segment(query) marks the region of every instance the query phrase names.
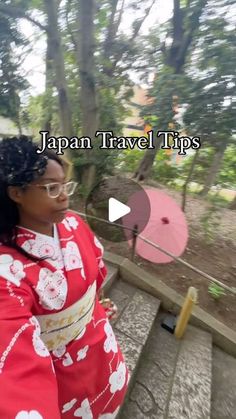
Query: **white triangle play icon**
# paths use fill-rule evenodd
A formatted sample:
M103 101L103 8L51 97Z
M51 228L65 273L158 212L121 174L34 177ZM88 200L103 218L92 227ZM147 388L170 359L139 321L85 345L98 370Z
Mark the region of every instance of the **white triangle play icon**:
M114 198L109 198L108 215L109 222L114 222L120 218L130 213L131 212L131 208L128 206L122 203L116 199Z

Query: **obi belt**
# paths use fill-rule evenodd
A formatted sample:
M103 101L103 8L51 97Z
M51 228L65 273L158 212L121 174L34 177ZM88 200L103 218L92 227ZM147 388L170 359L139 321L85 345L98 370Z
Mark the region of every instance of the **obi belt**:
M40 315L36 316L41 328L41 332L40 337L48 349L50 351L55 350L61 346L66 345L77 337L83 330L87 324L91 321L94 309L96 294L96 281L95 280L80 300L64 310L54 314Z

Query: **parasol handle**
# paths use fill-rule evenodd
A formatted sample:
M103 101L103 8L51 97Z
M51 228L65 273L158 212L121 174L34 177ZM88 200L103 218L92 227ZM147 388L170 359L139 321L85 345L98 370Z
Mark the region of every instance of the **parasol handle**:
M133 229L132 232L132 249L131 260L134 261L136 245L138 234L138 224L135 224Z

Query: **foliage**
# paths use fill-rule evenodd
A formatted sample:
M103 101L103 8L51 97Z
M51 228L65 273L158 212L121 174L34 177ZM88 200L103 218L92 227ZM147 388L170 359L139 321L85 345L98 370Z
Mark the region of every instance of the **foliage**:
M223 295L226 295L225 291L224 293L224 288L213 282L212 281L208 288L208 292L215 300L219 300Z
M137 148L132 149L134 150L128 149L124 150L118 154L117 159L117 166L122 172L123 170L128 173L133 172L138 162L142 159L144 151Z
M216 192L211 191L208 195L207 197L207 201L212 205L219 209L219 210L223 208L227 208L229 203L231 200L221 195L220 194L220 187L218 187L218 191Z
M227 149L227 145L232 143L236 127L235 111L236 106L236 33L230 13L233 2L228 0L212 1L181 2L179 13L182 17L184 24L181 36L181 18L178 22L178 16L172 16L171 20L155 33L151 32L149 36L149 52L151 44L153 53L148 61L152 68L156 65L154 80L149 92L150 104L143 110L143 114L149 122L155 118L154 128L160 130L172 129L180 131L185 135L201 137L202 147L199 153L200 157L194 170L194 180L202 184L207 180L207 173L214 173L213 164L214 154L220 150ZM178 31L180 38L186 30L186 37L190 33L192 24L197 29L192 33L191 48L187 52L181 71L177 70L178 50L184 49L184 42L175 42L175 37ZM186 179L191 165L192 157L182 167L180 174ZM197 26L198 18L193 9L203 7L201 18ZM229 167L229 184L235 184L233 172ZM228 176L226 172L224 178L219 176L220 182L227 184ZM146 48L146 56L148 57L148 48Z
M173 185L175 180L180 177L179 176L179 167L171 162L171 155L168 155L165 150L160 150L157 155L152 169L152 178L160 183L162 183L168 185Z
M195 67L195 73L193 76L187 110L184 116L184 122L187 129L195 135L200 135L205 143L209 143L218 149L223 141L230 142L236 129L235 111L236 75L236 35L235 31L224 17L214 14L204 22L199 35L199 42L197 46L196 57L192 60Z
M75 170L76 178L80 181L82 181L83 169L87 167L91 164L96 166L96 184L104 176L108 175L112 175L114 170L116 160L117 152L116 150L103 150L99 149L100 142L94 140L93 145L93 153L90 153L90 150L84 150L79 153L74 153L73 159L73 163Z
M61 135L60 128L58 105L56 96L49 97L48 93L46 91L45 93L35 96L30 97L29 103L23 109L23 120L27 123L30 128L34 137L39 137L39 133L43 128L43 122L45 119L47 110L44 106L45 100L49 100L52 102L53 116L51 123L51 130L50 135Z
M19 122L20 92L28 87L28 84L24 78L20 73L19 62L19 57L16 56L15 52L16 48L25 44L25 42L18 30L14 19L0 15L0 115L10 118L18 124Z
M219 172L216 180L215 185L220 188L234 188L236 183L236 173L235 169L236 165L236 146L232 144L233 145L228 146L225 153L220 172ZM194 181L200 185L204 185L205 175L209 172L213 159L215 151L215 148L207 145L200 150L198 161L194 171ZM186 179L193 159L193 155L183 159L181 165L179 169L179 175L180 179ZM217 199L220 199L219 195Z
M204 182L205 174L209 169L214 155L214 149L211 147L204 146L201 150L199 154L198 162L195 168L194 173L194 181L199 183L201 186ZM186 179L192 163L194 156L190 156L188 157L183 159L182 162L181 166L179 171L180 173L181 178Z
M121 136L123 126L122 121L124 120L126 112L127 112L121 100L117 100L116 92L111 86L104 87L99 88L98 97L98 104L100 116L100 130L106 131L113 131L114 136Z
M95 33L96 43L95 66L93 71L97 88L97 105L99 112L99 130L113 130L114 135L121 135L123 126L122 122L125 118L127 111L124 103L128 101L132 91L130 78L120 62L116 63L116 57L121 56L125 53L130 50L134 51L136 45L131 46L127 40L125 34L117 34L112 45L108 47L106 41L108 34L111 15L112 1L100 1L95 16ZM83 100L81 96L80 77L80 66L78 63L78 59L76 46L78 42L78 27L77 14L78 2L73 1L71 2L65 2L60 4L60 30L65 48L64 55L67 81L72 112L73 131L74 135L80 136L82 131L81 112L81 104ZM112 150L99 150L94 140L94 148L92 152L73 151L76 170L80 177L84 167L94 163L99 177L104 170L104 174L111 173L114 168L117 153ZM54 88L55 96L47 97L48 91L31 100L25 114L28 112L28 120L34 131L39 131L45 118L45 101L52 101L53 113L52 130L56 135L61 135L58 116L57 93ZM127 62L128 66L135 62L132 55L127 54ZM109 53L106 57L106 49L109 48ZM36 118L33 117L35 112Z
M232 145L227 148L227 149L225 153L222 168L219 174L217 182L218 184L227 188L231 188L235 187L236 183L236 145Z
M206 242L206 243L211 244L214 242L217 232L219 228L220 208L219 206L214 204L210 204L209 208L206 210L200 219L201 224L202 224L204 235Z
M177 95L178 91L178 101L183 104L187 99L189 91L189 86L191 82L187 76L183 75L178 75L174 74L174 70L169 67L164 67L159 73L155 80L152 88L150 91L150 104L145 108L143 112L143 116L145 116L146 121L153 125L153 129L161 131L170 129L171 125L170 124L174 122L174 127L176 131L180 126L175 118L174 120L173 97ZM156 123L153 121L156 116Z
M120 135L127 111L124 105L129 103L132 89L131 75L137 74L150 83L150 73L155 76L149 92L150 103L142 112L144 119L151 124L154 130L163 130L168 129L183 130L189 135L201 135L203 144L194 173L194 181L203 185L205 176L210 170L215 152L223 142L228 142L221 171L217 179L217 184L228 187L235 185L235 144L233 139L236 129L235 107L236 65L236 35L230 15L232 0L210 0L180 1L179 21L174 14L171 19L162 25L154 25L147 36L140 36L139 26L152 1L128 1L122 10L122 2L107 0L98 0L95 12L94 26L95 32L95 66L93 70L97 91L97 103L101 130L113 130L114 135ZM19 16L14 19L6 15L0 14L0 113L16 119L19 117L19 93L27 87L22 74L22 68L12 53L16 45L24 45L25 41L18 30ZM64 57L73 123L74 135L79 136L82 129L81 124L80 69L76 49L78 41L78 1L59 2L59 27L64 47ZM75 163L79 173L90 163L95 163L99 176L103 173L112 173L116 166L133 172L145 153L137 149L121 152L110 150L100 150L95 142L93 157L90 153L75 153ZM56 82L54 79L53 93L48 91L35 98L30 98L28 106L22 114L36 135L42 127L46 111L45 102L50 101L53 111L52 124L52 133L60 135L60 124L57 99ZM154 162L152 176L159 181L170 184L177 178L186 179L193 157L186 158L181 166L172 166L170 156L160 150ZM32 17L36 9L40 18L46 20L42 0L17 0L6 3L18 7ZM130 18L130 33L121 29L120 21L124 20L128 11ZM192 46L183 54L185 45ZM177 58L182 54L181 64Z
M155 159L152 170L152 178L160 183L171 185L175 179L179 176L179 167L171 164L171 156L167 154L164 150L160 150ZM119 153L117 159L117 166L119 170L131 173L133 172L137 164L142 158L145 152L144 150L139 150L137 147L133 150L128 149Z

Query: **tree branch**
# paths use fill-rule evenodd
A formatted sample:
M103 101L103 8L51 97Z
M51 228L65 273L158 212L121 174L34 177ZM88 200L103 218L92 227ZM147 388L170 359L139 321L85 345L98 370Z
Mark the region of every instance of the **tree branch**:
M0 13L11 17L17 18L21 18L25 19L29 21L38 27L42 30L47 32L47 27L43 25L39 22L32 18L27 14L26 15L25 11L17 7L9 5L4 4L0 4Z
M191 16L191 26L189 31L184 35L183 40L183 41L180 47L177 55L176 60L177 65L176 70L177 73L181 71L181 69L185 63L187 55L187 52L193 40L193 37L195 32L199 27L200 18L208 0L200 0L193 13Z
M116 36L121 22L124 10L124 8L125 0L123 0L122 3L120 11L119 16L115 25L115 36Z
M141 18L137 25L130 40L131 44L133 42L138 35L143 24L146 19L149 15L152 8L156 0L153 0L150 6L145 10L145 14L142 19Z
M108 27L107 34L104 44L104 54L103 54L105 59L109 59L114 42L120 25L124 8L124 6L125 0L122 1L121 9L120 10L118 19L115 22L115 17L117 12L118 2L120 0L113 0L112 4L112 8L110 20Z
M112 3L110 20L108 26L107 35L104 44L104 50L105 54L103 55L108 55L106 54L110 48L110 43L111 45L114 39L114 30L115 16L117 11L118 1L119 0L113 0Z
M180 0L174 0L174 6L172 22L173 32L173 37L172 44L167 54L166 55L166 61L167 65L176 69L176 62L177 62L176 58L180 48L183 42L184 33L183 22L184 14L183 9L180 8Z
M128 42L131 46L134 41L136 37L137 37L144 22L148 16L156 0L153 0L150 6L146 9L145 14L141 20L139 22L136 28L135 29L133 34ZM123 55L126 51L126 47L124 47L117 53L112 65L113 66L106 70L104 70L106 74L111 78L116 68L117 64L122 58ZM123 4L124 6L124 2L123 0Z
M74 48L77 54L78 51L78 47L79 48L77 40L75 36L74 35L72 26L69 21L69 16L71 5L71 0L68 0L66 7L66 16L65 14L67 24L67 28L72 41L73 46L74 44ZM78 30L77 29L76 33L77 31L77 35L78 34Z

